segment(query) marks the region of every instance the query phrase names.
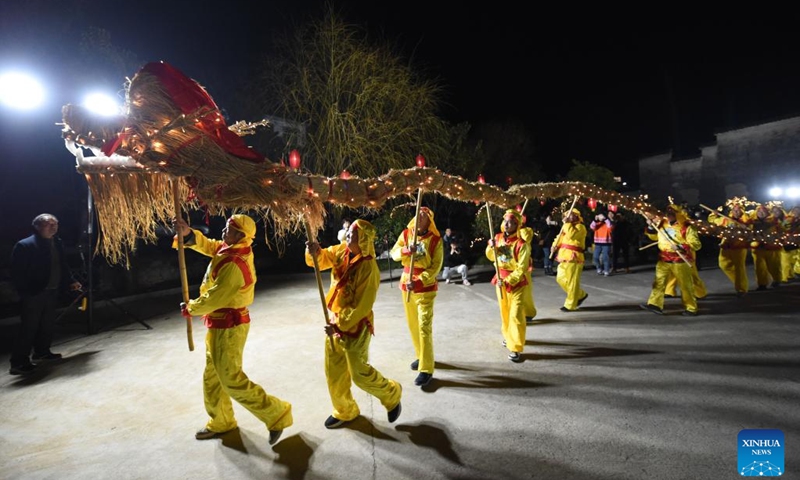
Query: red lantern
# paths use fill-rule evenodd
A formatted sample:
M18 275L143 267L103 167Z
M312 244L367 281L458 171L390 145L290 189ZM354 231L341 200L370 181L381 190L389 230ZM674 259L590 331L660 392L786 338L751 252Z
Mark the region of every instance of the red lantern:
M299 153L298 150L294 149L290 152L289 157L289 166L294 170L298 170L300 166L301 162L301 158Z
M544 200L540 200L540 205L543 206L545 205L545 201Z
M351 175L346 169L341 172L340 177L341 178L345 180L351 178Z
M478 175L477 181L482 184L485 184L485 178L482 173Z
M609 204L608 207L609 211L616 213L618 209L618 206L614 204Z
M518 204L515 208L517 212L522 212L522 205Z
M425 168L426 162L425 158L422 154L418 154L416 157L416 163L417 167L421 168Z
M593 211L594 211L597 205L597 200L593 199L594 198L589 198L587 201L587 206Z
M508 186L511 186L513 182L512 176L511 178L510 176L506 178L506 182Z

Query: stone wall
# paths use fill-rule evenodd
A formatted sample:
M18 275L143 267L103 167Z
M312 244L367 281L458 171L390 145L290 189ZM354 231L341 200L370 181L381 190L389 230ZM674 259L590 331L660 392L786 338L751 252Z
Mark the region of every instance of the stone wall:
M734 196L745 196L756 201L769 200L767 192L771 186L783 184L791 180L800 181L796 173L800 161L800 117L793 117L788 119L727 131L716 134L716 144L700 148L701 153L698 157L678 160L672 158L671 152L640 159L639 164L641 190L649 195L653 204L660 204L666 201L667 196L671 196L677 201L686 201L691 204L702 203L711 206L723 205L725 200Z

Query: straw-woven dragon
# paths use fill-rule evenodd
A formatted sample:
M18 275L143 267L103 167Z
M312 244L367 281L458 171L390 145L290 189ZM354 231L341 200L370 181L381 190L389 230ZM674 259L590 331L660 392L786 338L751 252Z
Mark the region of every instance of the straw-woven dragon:
M508 208L531 199L540 200L576 196L594 199L642 214L661 216L660 212L642 197L633 197L585 183L567 182L515 185L506 190L448 174L436 169L421 167L391 171L377 178L329 177L304 173L270 161L244 143L241 136L251 133L254 125L240 122L228 128L217 105L199 84L168 64L160 62L146 64L126 85L125 115L115 117L96 117L82 107L64 105L62 137L77 160L77 170L85 175L92 191L102 232L99 251L114 264L135 248L136 239L155 239L155 225L167 222L175 215L172 182L179 181L182 200L203 204L217 211L230 208L255 211L270 219L279 235L292 230L304 219L314 232L324 225L325 202L378 209L390 198L402 195L412 195L420 188L457 200L487 202ZM753 232L742 229L725 229L697 220L703 234L719 236L754 236Z

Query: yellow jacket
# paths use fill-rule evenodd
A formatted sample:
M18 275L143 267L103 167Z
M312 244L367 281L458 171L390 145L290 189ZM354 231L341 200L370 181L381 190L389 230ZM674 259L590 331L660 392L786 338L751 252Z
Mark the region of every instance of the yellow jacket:
M583 263L584 259L585 241L587 233L586 227L581 223L564 223L559 234L555 239L552 245L552 249L557 249L556 261L560 263Z
M256 278L252 249L248 243L244 241L228 247L222 240L207 239L199 230L193 230L194 236L194 243L186 247L211 258L200 287L200 296L188 302L187 307L190 314L194 316L206 315L222 308L244 308L253 303Z
M691 261L694 259L694 252L700 249L702 245L694 225L686 223L676 222L670 225L667 221L663 221L660 226L660 231L655 232L645 231L646 236L653 241L658 241L658 247L660 251L659 260L670 262L677 262L682 261L676 252L674 244L682 248L682 255Z
M331 284L326 297L326 302L330 311L334 313L334 317L331 322L344 332L355 333L359 331L362 320L366 320L372 327L374 315L372 310L380 283L380 272L374 256L361 254L351 257L346 243L342 243L320 250L317 259L320 270L331 269ZM313 259L307 250L305 256L307 266L313 266Z
M495 242L497 253L497 265L500 270L500 275L504 282L511 287L527 285L527 279L526 274L530 266L531 248L530 243L516 234L506 237L504 233L499 233L495 235ZM495 247L487 245L485 252L486 257L493 262L495 261ZM496 283L496 275L492 283ZM526 232L525 237L531 238Z
M414 274L412 278L414 285L414 293L437 290L438 283L437 276L443 265L443 249L441 237L430 229L425 235L417 237L417 251L414 257ZM412 257L407 248L412 240L413 230L407 228L400 235L390 252L392 259L401 263L405 269L400 280L400 287L404 292L409 279L409 269Z

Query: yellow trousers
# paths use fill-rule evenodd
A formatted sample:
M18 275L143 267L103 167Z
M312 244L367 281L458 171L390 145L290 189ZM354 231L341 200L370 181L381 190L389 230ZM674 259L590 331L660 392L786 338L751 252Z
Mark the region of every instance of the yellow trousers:
M757 284L760 287L766 287L770 282L770 276L773 282L780 282L782 277L780 257L780 250L752 249L752 253Z
M267 394L262 387L249 380L242 368L242 360L243 350L249 330L250 324L246 323L232 328L220 329L208 329L206 336L206 364L203 376L203 386L205 407L210 419L206 425L207 429L216 432L224 432L237 427L231 400L235 400L259 419L266 424L268 430L282 430L292 425L293 421L291 404Z
M781 255L781 281L786 282L795 277L796 275L794 268L795 266L797 255L796 255L799 250L795 250L791 251L781 250L780 257Z
M325 371L329 393L333 406L333 416L340 420L349 421L354 419L361 413L351 391L351 385L354 384L362 390L378 399L387 410L393 409L400 403L402 387L396 382L385 378L381 373L368 363L368 353L371 336L368 328L363 328L357 338L347 337L334 337L333 348L329 339L325 337Z
M697 312L697 303L694 294L694 287L692 281L692 267L684 262L670 263L658 261L656 265L655 273L655 277L647 303L663 309L664 303L664 294L669 276L674 276L680 289L682 302L685 309L691 312Z
M527 292L522 297L523 302L524 316L527 318L534 318L537 313L533 297L533 284L531 272L527 272L526 276L528 283L524 288Z
M570 310L576 310L578 301L587 295L585 291L581 288L580 283L581 276L583 269L583 263L562 262L558 264L556 280L567 295L566 299L564 303L564 307Z
M692 283L694 290L694 295L697 300L707 296L707 289L702 279L700 278L696 261L693 264L691 273ZM665 289L665 295L677 296L676 290L677 282L677 278L671 275L668 278Z
M720 268L734 285L736 292L742 293L746 293L749 288L748 276L746 266L746 259L748 250L744 247L739 249L720 249L718 260Z
M504 290L501 298L500 288L495 288L501 315L501 333L506 343L506 347L512 352L522 352L526 341L526 325L525 298L532 298L531 291L532 287L530 284L525 287L509 292Z
M419 293L411 293L410 300L406 302L406 292L402 292L402 301L404 306L409 329L416 356L419 361L418 372L434 374L434 365L433 328L433 313L434 301L437 291Z

